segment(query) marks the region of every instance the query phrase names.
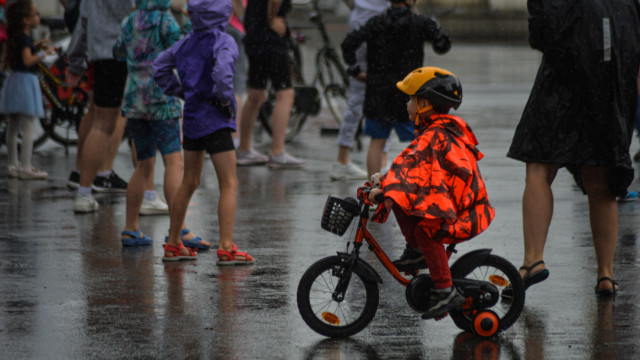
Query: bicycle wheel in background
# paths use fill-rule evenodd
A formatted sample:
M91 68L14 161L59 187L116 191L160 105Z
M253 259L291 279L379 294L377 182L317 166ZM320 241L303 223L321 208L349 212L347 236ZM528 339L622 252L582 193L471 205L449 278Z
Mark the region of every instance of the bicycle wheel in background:
M337 123L341 124L344 112L346 108L346 94L349 83L348 76L344 67L338 58L335 52L330 49L323 49L318 54L316 58L316 64L317 70L316 79L320 84L327 105L332 115Z
M285 136L285 142L291 142L297 135L300 131L307 117L307 113L299 111L294 105L291 110L289 122L286 129ZM272 118L273 108L275 105L275 95L270 91L265 102L260 109L258 117L263 127L269 135L272 135Z
M48 97L43 95L43 103L45 106L45 118L40 119L42 126L52 139L63 146L77 145L78 141L78 127L80 122L86 111L88 98L86 92L79 88L68 88L69 93L65 100L53 99L59 103L54 105Z

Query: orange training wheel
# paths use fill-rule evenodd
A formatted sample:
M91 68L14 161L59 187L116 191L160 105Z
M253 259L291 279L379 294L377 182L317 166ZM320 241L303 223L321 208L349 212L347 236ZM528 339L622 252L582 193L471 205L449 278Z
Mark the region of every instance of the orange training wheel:
M486 337L490 337L496 334L498 330L499 326L499 319L497 315L492 311L482 311L475 316L473 322L473 328L476 333L481 336Z

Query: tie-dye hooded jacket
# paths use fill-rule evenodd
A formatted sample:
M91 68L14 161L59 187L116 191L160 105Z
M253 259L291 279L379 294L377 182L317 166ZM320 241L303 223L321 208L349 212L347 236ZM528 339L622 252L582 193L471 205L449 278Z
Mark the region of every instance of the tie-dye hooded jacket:
M228 111L220 105L228 102L235 108L233 80L235 72L235 64L238 54L238 48L234 39L225 32L232 8L230 0L188 0L188 11L194 29L191 33L160 55L154 63L154 78L167 95L183 95L185 100L183 130L184 135L191 139L197 139L224 128L236 129L234 115L230 119ZM173 70L177 70L177 77Z
M381 179L384 196L392 199L407 214L422 218L420 226L433 238L448 244L467 240L486 230L494 216L495 211L489 202L484 182L476 162L484 156L476 147L478 143L469 126L459 117L441 114L436 114L431 116L427 124L422 127L419 135L394 161L390 169ZM373 220L380 222L387 218L383 206Z
M130 119L159 120L175 119L181 117L181 106L178 100L163 94L162 90L153 79L152 63L161 52L168 48L180 39L181 31L179 26L169 11L170 0L136 0L136 10L124 20L121 26L121 34L113 49L114 57L119 60L127 62L128 74L128 81L123 102L122 115Z

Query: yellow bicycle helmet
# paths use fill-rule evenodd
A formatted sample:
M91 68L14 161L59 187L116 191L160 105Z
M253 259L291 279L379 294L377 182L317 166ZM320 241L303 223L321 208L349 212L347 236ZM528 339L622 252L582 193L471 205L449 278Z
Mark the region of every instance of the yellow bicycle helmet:
M454 74L447 70L435 67L423 67L415 70L410 73L401 81L397 83L397 88L409 96L418 96L428 100L436 111L442 113L447 113L450 108L458 109L462 101L462 87L460 82Z

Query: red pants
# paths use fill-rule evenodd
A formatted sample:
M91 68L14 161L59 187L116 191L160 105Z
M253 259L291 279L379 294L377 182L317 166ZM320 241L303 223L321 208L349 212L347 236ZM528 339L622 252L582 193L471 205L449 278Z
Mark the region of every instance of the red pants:
M406 214L401 208L394 204L393 211L399 226L407 242L411 248L419 248L421 249L436 289L444 289L452 286L452 279L445 247L441 241L433 240L428 234L439 230L441 221L437 220L433 222L433 229L426 229L418 223L424 219Z

